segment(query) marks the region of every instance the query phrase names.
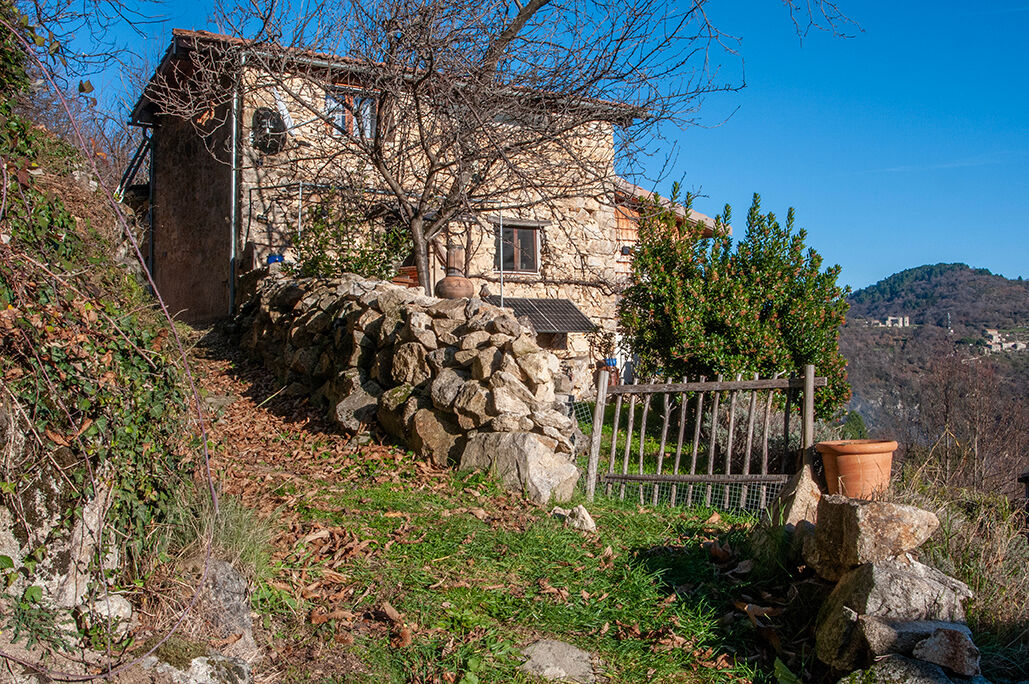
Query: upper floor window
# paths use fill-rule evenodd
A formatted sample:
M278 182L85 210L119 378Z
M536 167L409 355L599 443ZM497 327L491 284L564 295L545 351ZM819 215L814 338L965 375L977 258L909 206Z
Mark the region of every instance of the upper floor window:
M539 272L538 259L538 246L539 228L514 225L505 225L502 229L497 225L495 244L496 248L494 268L498 271L512 272L535 273Z
M326 116L338 133L345 132L358 138L369 139L373 138L376 130L377 98L375 94L368 91L346 88L340 88L326 91L325 102L325 108Z

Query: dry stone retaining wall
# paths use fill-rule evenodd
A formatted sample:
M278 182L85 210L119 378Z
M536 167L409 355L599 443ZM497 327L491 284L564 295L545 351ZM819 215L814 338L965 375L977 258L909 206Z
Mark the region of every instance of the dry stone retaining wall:
M254 350L294 394L307 393L328 404L330 416L345 430L355 432L374 424L435 464L495 470L505 484L540 502L570 497L579 473L572 461L583 440L576 425L555 400L555 376L560 372L558 358L538 346L531 326L516 319L511 312L476 299L446 300L427 297L414 290L349 274L337 279L289 279L277 273L243 286L254 292L240 313L244 347Z

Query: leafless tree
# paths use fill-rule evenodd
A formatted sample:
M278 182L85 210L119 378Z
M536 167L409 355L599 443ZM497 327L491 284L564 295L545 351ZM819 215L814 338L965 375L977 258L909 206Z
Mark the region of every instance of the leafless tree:
M733 42L708 19L705 0L486 0L385 0L289 3L267 0L221 7L220 22L235 40L199 41L189 67L151 80L150 95L169 113L193 120L209 134L228 113L233 92L276 93L270 107L284 113L285 152L257 160L266 175L277 167L295 175L306 169L321 181L356 189L379 204L390 204L413 239L421 283L426 289L432 244L455 221L472 221L481 214L537 209L567 198L609 199L616 173L633 176L664 124L689 125L695 121L702 98L709 93L737 89L741 84L720 79L713 55L732 55ZM832 3L820 0L808 4L784 3L802 25L835 29L844 19ZM591 267L583 257L577 271L588 281ZM332 136L304 135L314 127L332 130ZM548 217L562 230L560 215L551 205Z
M923 432L922 439L907 453L917 466L936 469L947 484L1018 496L1016 479L1024 465L1024 453L1029 440L1025 409L1020 396L1002 388L994 366L988 358L967 356L953 353L937 358L931 365L919 393L919 424Z

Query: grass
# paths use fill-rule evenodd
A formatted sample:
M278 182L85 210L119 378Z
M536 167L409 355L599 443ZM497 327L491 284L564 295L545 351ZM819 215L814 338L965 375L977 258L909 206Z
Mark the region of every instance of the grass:
M600 656L607 675L618 681L727 681L753 678L753 669L724 650L725 637L717 623L725 608L724 581L701 547L702 522L710 512L657 509L641 513L637 506L611 502L590 507L601 531L595 536L564 528L540 509L528 509L480 475L455 475L443 489L414 489L392 483L337 490L329 486L311 497L318 502L298 511L306 523L330 525L354 531L357 541L377 550L346 564L345 574L359 600L347 602L347 613L375 615L385 601L401 613L412 642L398 649L395 623L384 634L374 629L352 634L372 680L506 682L530 681L518 669L520 647L542 636L566 640ZM300 546L279 569L283 575L304 568L313 579L328 567L318 550ZM315 630L326 638L349 626L328 620ZM317 601L288 605L299 616L317 609ZM719 667L706 667L722 653L728 654ZM661 642L681 644L662 651ZM258 602L258 608L275 609L272 604Z

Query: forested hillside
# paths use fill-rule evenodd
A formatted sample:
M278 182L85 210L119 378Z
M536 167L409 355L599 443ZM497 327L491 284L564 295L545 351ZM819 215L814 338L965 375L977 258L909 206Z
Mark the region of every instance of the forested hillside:
M912 324L928 326L946 326L950 315L951 325L960 338L970 333L979 334L984 327L1005 329L1022 326L1029 322L1029 282L1004 278L985 269L974 269L964 264L936 264L922 266L899 272L877 283L852 294L850 300L851 307L848 319L884 319L888 316L908 316Z

